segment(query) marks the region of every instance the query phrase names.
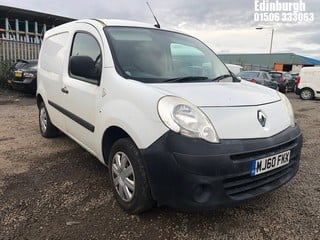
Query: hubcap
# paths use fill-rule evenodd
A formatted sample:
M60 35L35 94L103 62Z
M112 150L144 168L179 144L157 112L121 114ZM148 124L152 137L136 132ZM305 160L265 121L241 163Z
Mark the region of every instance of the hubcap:
M310 99L312 94L311 93L310 91L306 90L305 90L301 92L301 95L303 99Z
M47 115L46 111L44 107L42 107L40 111L40 123L41 131L44 132L46 131L47 127Z
M133 169L130 161L128 157L125 153L121 152L117 152L114 156L112 160L112 176L114 185L117 192L123 201L128 202L133 198L135 190L135 177Z

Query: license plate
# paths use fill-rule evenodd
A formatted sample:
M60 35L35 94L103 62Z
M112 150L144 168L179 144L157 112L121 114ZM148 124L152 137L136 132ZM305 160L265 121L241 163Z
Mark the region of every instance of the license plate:
M15 72L15 77L22 77L22 72L18 71Z
M256 160L253 160L251 163L251 176L255 176L272 170L280 167L285 165L289 163L290 159L290 150L277 154L264 158Z

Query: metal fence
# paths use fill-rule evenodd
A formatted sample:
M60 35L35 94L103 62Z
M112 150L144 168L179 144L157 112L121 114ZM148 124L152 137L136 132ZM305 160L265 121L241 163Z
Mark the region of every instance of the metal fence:
M36 43L19 41L14 40L0 39L0 61L6 61L15 62L19 59L24 59L28 60L33 59L37 59L39 54L41 44L40 43Z

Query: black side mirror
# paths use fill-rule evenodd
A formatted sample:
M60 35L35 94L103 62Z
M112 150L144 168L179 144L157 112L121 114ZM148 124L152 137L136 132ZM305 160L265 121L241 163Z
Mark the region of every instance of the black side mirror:
M93 59L88 56L72 56L70 60L70 66L69 64L70 74L76 77L80 77L99 81L100 80L101 70L96 66L94 61L93 60Z

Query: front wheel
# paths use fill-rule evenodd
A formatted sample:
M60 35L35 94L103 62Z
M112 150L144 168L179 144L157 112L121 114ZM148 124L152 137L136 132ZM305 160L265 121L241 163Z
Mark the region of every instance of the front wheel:
M314 93L312 89L306 88L304 89L302 89L300 93L300 98L304 100L312 100L314 97Z
M115 142L111 149L108 162L109 170L109 175L114 195L118 203L123 210L131 214L137 214L148 210L154 206L154 202L151 196L150 188L147 179L145 168L139 151L135 144L128 138L122 139Z

